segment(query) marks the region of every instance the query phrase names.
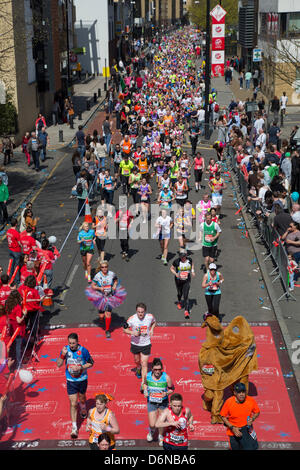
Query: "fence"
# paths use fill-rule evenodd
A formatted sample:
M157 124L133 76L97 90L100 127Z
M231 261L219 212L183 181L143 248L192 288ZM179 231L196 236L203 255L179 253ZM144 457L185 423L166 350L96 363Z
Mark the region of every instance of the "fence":
M259 201L251 200L247 200L250 195L249 191L247 178L237 164L236 157L236 153L233 147L229 146L227 152L227 161L229 166L236 181L237 189L236 198L238 206L247 210L251 217L251 223L254 224L258 231L256 239L262 241L268 250L268 254L263 261L266 261L271 258L275 267L270 274L270 276L275 276L272 281L273 284L279 278L281 282L284 290L284 292L277 300L277 302L284 298L296 300L289 291L288 256L279 234L273 226L269 222L268 218L262 205Z

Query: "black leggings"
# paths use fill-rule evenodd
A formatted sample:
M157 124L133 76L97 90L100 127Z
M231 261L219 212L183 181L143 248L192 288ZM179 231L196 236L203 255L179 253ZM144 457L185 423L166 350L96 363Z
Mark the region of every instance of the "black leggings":
M189 300L188 295L189 297L190 284L190 280L184 281L181 280L177 278L175 278L175 282L177 290L177 294L178 302L181 302L181 298L183 297L183 306L185 310L188 310L189 306Z
M204 171L200 170L196 169L198 170L194 170L195 182L196 182L200 183L202 179L202 176L203 172Z
M216 294L214 295L205 295L205 297L207 304L208 309L208 313L218 316L219 314L219 309L221 297L221 294Z

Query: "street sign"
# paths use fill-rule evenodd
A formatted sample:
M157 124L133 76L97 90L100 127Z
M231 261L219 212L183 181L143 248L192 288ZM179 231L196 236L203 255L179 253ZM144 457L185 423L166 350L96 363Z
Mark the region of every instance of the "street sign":
M210 12L210 14L215 21L219 23L224 18L227 13L220 5L216 5Z
M262 60L262 50L260 49L253 49L253 62L261 62Z

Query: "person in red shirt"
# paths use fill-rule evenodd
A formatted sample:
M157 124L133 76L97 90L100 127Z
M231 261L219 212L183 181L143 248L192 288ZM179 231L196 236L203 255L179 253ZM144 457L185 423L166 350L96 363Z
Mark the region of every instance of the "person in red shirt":
M26 311L22 312L22 295L16 290L12 291L7 300L5 306L11 328L13 334L19 327L19 333L15 340L15 351L17 363L19 366L21 361L23 349L25 344L26 332L26 324L25 320L27 313Z
M125 206L120 206L120 208L117 212L115 216L115 220L119 227L119 232L120 242L122 253L122 258L129 262L128 251L129 253L129 230L131 223L134 218L131 212L127 210L126 204Z
M53 277L53 265L57 257L53 252L53 251L49 249L50 245L48 239L44 239L42 242L41 249L38 249L38 261L40 261L40 265L41 267L44 263L46 264L44 273L47 279L47 283L49 288L51 288Z
M7 299L11 292L11 287L8 285L9 281L9 276L6 274L2 274L1 279L2 286L0 290L0 305L2 305L4 306Z
M194 431L193 416L190 409L183 406L183 397L178 393L173 393L170 398L170 404L168 408L165 408L159 416L154 427L163 429L163 447L165 451L181 451L188 450L188 429L192 432Z
M25 280L28 276L33 275L37 280L37 274L34 263L33 261L30 261L28 255L25 255L26 259L26 261L22 267L21 269L20 276L20 284L22 285L25 281Z
M7 345L10 339L11 335L11 326L6 311L5 306L1 305L0 306L0 336L6 345ZM3 331L4 329L5 327L5 332Z
M220 412L220 415L227 429L227 435L229 436L230 444L232 450L256 450L258 447L256 436L253 430L253 422L260 415L260 410L254 398L248 396L245 384L240 382L239 382L234 385L234 395L226 400Z
M38 290L36 289L37 283L35 278L32 274L25 279L24 284L19 287L18 292L21 294L22 298L23 311L27 311L26 319L27 319L26 323L27 327L31 332L31 342L34 342L37 332L38 324L37 317L37 313L43 310L40 304L42 299L39 294Z
M32 237L33 230L31 227L27 227L25 231L20 234L20 241L22 248L23 253L29 255L32 251L36 249L36 240Z
M12 218L11 221L11 228L7 230L7 239L10 259L13 261L11 269L11 274L13 274L16 267L19 265L21 253L22 253L22 249L20 241L20 234L18 230L16 229L18 222L16 218ZM16 282L19 282L19 277L20 279L19 271L16 276Z
M143 79L139 74L136 78L136 84L138 89L141 89L143 85Z

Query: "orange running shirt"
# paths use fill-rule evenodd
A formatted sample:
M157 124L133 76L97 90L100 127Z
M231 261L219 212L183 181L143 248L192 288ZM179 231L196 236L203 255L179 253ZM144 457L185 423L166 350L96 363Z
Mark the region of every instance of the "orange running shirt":
M220 415L228 419L231 425L235 427L242 427L247 425L247 416L251 417L255 413L259 413L260 410L255 400L251 397L247 396L243 403L237 403L235 398L237 397L233 396L226 400L221 410ZM227 435L232 436L234 435L232 431L227 427Z

